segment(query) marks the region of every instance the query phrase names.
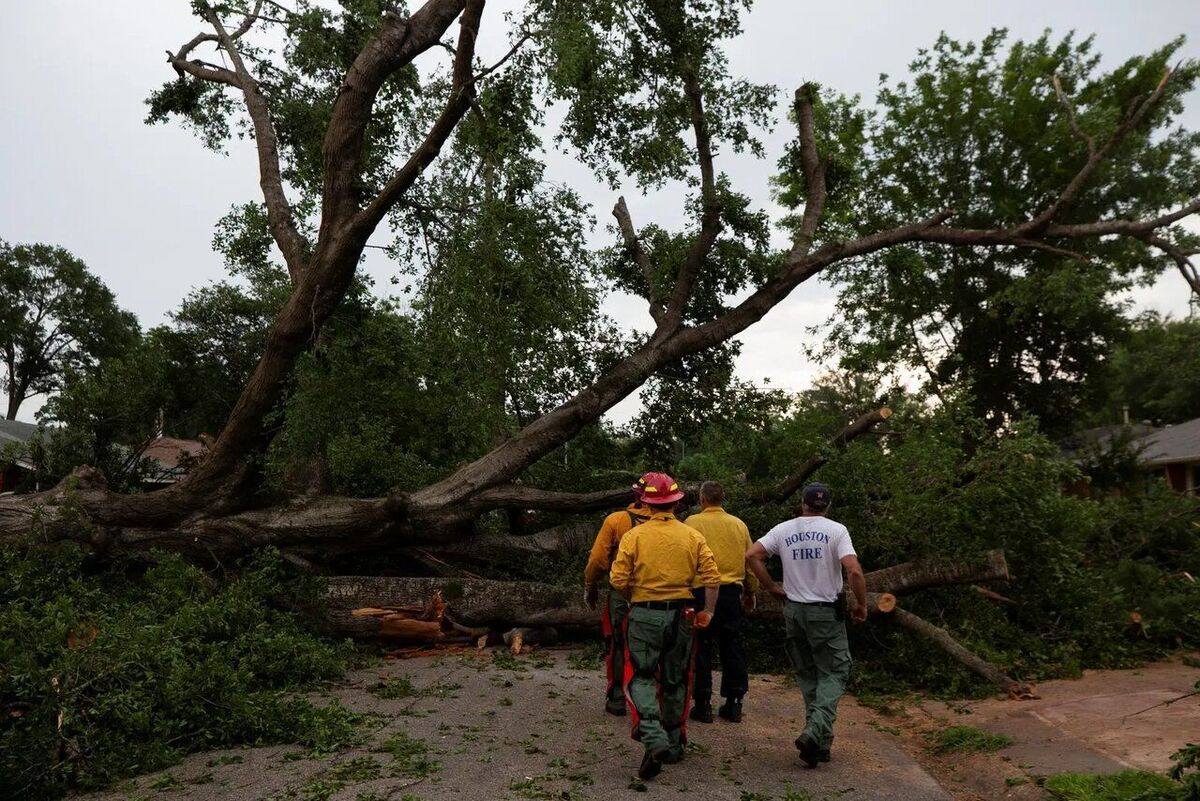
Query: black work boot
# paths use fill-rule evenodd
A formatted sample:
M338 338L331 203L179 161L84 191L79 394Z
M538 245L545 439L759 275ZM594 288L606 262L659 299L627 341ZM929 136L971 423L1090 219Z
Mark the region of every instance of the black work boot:
M626 705L624 699L607 698L605 705L605 709L606 713L616 716L624 716L627 714Z
M648 748L645 752L637 774L639 778L645 780L653 778L661 772L662 764L670 749L666 745L653 748Z
M818 753L818 761L822 763L831 763L831 750L828 748L822 748Z
M740 698L730 698L719 708L718 715L722 718L730 722L739 723L742 719L742 702Z
M819 757L820 747L813 736L805 732L795 739L795 746L800 752L800 758L808 768L815 768L819 763Z
M710 701L696 701L689 714L690 719L698 722L707 723L712 723L714 719L712 707Z

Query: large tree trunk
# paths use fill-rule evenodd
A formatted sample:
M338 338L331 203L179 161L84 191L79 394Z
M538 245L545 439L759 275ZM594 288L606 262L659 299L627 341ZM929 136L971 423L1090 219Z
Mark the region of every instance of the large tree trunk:
M844 429L829 440L822 452L811 457L789 476L771 491L760 498L765 501L784 502L797 492L818 469L828 462L828 452L845 449L851 441L871 431L874 427L890 418L892 410L886 407L866 413L847 425Z
M599 615L583 604L582 590L534 582L511 582L476 579L363 576L336 576L328 579L328 606L330 623L335 631L355 636L373 636L378 624L351 615L353 609L422 605L436 592L440 592L448 605L447 612L455 620L466 625L495 627L532 626L593 625ZM895 591L912 588L916 576L921 578L924 586L969 583L1006 579L1007 572L1003 551L991 551L977 558L944 563L931 560L907 563L867 573L869 609L873 613L886 613L895 608ZM773 617L781 614L781 602L773 596L761 591L757 594L758 617Z
M328 579L325 616L331 632L361 639L380 637L382 617L361 614L362 610L426 606L437 594L445 601L447 616L461 625L506 630L514 627L597 626L600 612L588 608L583 602L582 591L538 582L508 582L495 580L366 576L335 576ZM896 608L896 597L888 593L868 593L868 609L873 614L888 614ZM782 616L782 604L772 596L760 592L754 617L777 618Z
M874 571L867 574L868 587L873 590L902 594L930 587L947 585L1009 580L1008 568L1003 550L996 549L977 554L944 559L926 559L907 562Z

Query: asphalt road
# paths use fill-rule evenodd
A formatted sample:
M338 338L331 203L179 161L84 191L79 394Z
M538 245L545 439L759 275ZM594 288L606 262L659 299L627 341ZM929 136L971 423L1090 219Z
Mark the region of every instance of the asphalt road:
M944 801L951 798L904 749L896 737L879 729L873 713L845 698L838 723L832 763L809 771L800 764L792 742L802 726L803 704L799 690L773 677L754 678L742 723L691 724L688 757L643 786L634 779L641 747L630 739L626 720L602 713L603 678L599 670L571 669L566 651L549 651L515 660L466 653L390 661L379 667L356 672L328 694L350 708L379 715L383 725L373 730L360 747L322 758L308 758L293 745L195 754L170 770L141 777L112 792L87 797L96 800L168 798L177 801L296 799L303 801L402 801L533 799L569 801L687 797L691 801ZM401 678L410 683L416 696L388 700L369 689L385 680L400 688ZM418 753L399 756L379 749L400 732Z

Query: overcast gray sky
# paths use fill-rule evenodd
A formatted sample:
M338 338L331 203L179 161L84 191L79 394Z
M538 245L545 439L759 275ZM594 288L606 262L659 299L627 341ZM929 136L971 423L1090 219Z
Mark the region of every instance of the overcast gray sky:
M212 226L234 203L258 199L257 171L249 145L235 142L228 156L211 153L178 125L146 127L144 97L173 74L163 55L200 30L186 0L111 0L101 3L78 0L0 0L6 22L0 32L0 237L12 242L44 242L62 245L83 259L147 327L161 322L190 289L224 276L221 260L211 251ZM1044 28L1095 35L1106 67L1158 47L1180 34L1188 36L1184 56L1200 58L1200 2L1193 0L1100 1L1096 0L1009 0L1003 3L957 0L863 0L843 3L759 0L745 21L745 32L730 48L733 72L789 90L809 79L871 100L881 72L899 76L919 48L930 45L941 30L958 39L979 39L994 27L1008 27L1015 38L1035 38ZM821 367L803 359L804 328L829 316L834 292L819 282L809 282L744 335L739 372L747 380L798 390L807 386ZM768 159L720 155L720 168L731 176L737 188L770 208L768 178L791 131L783 124L767 139ZM595 241L602 241L615 195L571 160L551 154L551 177L578 188L600 218ZM623 188L635 221L677 224L681 217L677 192L639 198L633 186ZM1187 288L1178 274L1169 273L1155 287L1135 292L1136 305L1182 315L1187 309ZM492 0L485 13L482 55L502 53L503 11L517 2ZM620 295L608 301L608 311L625 324L644 326L648 319L641 302ZM387 261L376 258L367 267L385 289L393 272ZM1192 93L1184 124L1200 129L1200 93ZM632 400L613 411L619 421L632 414ZM32 420L38 404L27 403L20 417Z

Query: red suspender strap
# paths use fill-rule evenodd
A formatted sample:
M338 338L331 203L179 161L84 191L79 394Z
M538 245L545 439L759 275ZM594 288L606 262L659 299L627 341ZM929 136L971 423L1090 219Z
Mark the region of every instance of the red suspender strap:
M691 607L684 609L684 619L688 624L691 631L691 646L687 669L686 685L680 730L681 734L681 744L687 744L687 730L694 680L698 631L694 625L695 612Z
M631 720L631 736L635 741L640 739L639 730L640 718L630 693L630 682L634 675L634 668L631 659L628 634L629 618L627 614L622 623L623 636L625 644L624 651L624 675L623 688Z

